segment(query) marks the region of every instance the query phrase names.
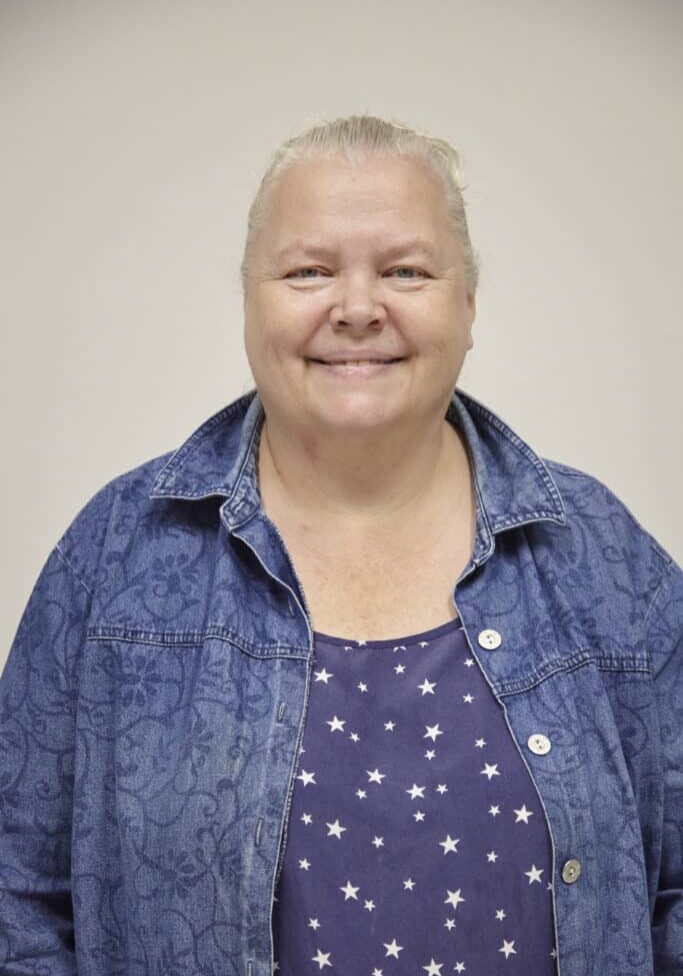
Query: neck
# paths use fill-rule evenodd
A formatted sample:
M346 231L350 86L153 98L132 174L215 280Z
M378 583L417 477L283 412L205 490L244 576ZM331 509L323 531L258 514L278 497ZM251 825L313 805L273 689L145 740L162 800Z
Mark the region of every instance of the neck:
M264 509L276 519L280 513L307 526L315 526L333 534L346 535L356 532L367 540L368 533L395 532L397 525L414 530L432 523L434 516L443 514L444 508L457 517L473 518L474 494L468 455L462 435L440 414L429 425L389 432L372 432L352 437L342 432L335 436L308 431L292 430L267 416L262 427L259 449L259 478Z

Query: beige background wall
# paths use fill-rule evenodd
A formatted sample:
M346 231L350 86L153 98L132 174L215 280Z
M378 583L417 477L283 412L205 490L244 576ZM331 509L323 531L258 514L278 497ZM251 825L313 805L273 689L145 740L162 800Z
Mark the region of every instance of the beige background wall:
M3 0L0 4L0 166L2 354L1 394L3 551L0 661L2 665L34 580L58 537L93 493L115 475L178 445L204 418L252 386L243 346L238 274L247 208L269 154L278 142L318 118L366 111L397 118L450 140L463 153L472 237L483 261L474 346L459 384L508 420L541 454L582 468L603 479L680 562L683 556L680 369L682 352L680 312L683 140L681 136L683 3L676 0L411 0Z

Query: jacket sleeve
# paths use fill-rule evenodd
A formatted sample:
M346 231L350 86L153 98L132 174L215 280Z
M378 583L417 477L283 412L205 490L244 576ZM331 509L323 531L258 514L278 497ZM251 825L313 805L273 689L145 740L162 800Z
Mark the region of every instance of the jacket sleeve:
M57 543L46 560L23 612L0 682L0 971L5 976L65 976L77 973L70 876L76 689L76 673L90 606L90 592L73 569Z
M663 803L662 850L659 881L652 919L654 970L656 976L679 976L683 971L683 634L683 573L678 565L672 560L653 600L648 616L648 637L659 718L663 764Z

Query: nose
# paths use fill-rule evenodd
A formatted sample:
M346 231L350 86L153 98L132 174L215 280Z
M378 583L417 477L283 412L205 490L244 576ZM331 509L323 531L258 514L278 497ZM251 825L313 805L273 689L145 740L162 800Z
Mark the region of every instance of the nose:
M385 311L383 305L379 302L374 279L365 274L350 275L345 279L340 278L337 299L331 313L331 319L333 326L350 328L361 331L369 327L376 328L381 328L385 320Z

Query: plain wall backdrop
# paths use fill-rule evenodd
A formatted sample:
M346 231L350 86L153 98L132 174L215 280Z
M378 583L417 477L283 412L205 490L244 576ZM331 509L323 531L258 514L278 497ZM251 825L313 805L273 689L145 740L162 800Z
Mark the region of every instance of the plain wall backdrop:
M449 140L463 156L470 231L482 263L474 343L458 385L502 415L541 455L582 468L604 481L679 563L683 555L680 374L682 357L680 311L683 144L680 121L683 91L683 4L678 0L418 0L3 0L0 4L0 166L2 354L2 505L4 536L1 667L38 573L57 539L96 490L122 472L178 446L200 422L253 385L243 346L239 273L248 207L273 148L317 119L367 112L399 120Z

